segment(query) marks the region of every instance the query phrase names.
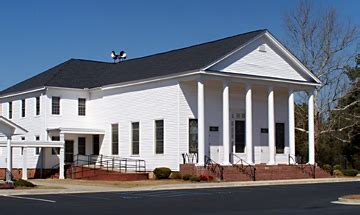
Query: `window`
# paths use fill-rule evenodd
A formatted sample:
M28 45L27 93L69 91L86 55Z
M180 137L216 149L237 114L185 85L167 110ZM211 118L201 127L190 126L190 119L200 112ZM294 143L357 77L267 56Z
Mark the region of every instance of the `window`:
M40 115L40 97L36 97L35 102L35 113L37 116Z
M198 151L198 120L196 119L189 119L189 153L197 153Z
M81 155L85 155L86 151L86 139L83 137L79 137L78 140L78 154Z
M24 147L21 147L21 155L23 155ZM21 141L25 141L25 137L21 137Z
M164 152L164 120L155 120L155 150L156 154L163 154Z
M39 155L40 153L40 147L36 147L35 150L35 155ZM35 136L35 141L39 141L40 140L40 136Z
M21 100L21 117L25 117L25 112L26 111L25 107L26 109L25 104L25 99Z
M100 139L99 135L93 135L93 155L99 155L100 143Z
M60 148L52 148L52 153L53 155L57 155L60 154ZM58 136L52 136L52 141L60 141L60 137Z
M8 118L11 119L12 119L12 115L13 109L12 102L9 102L9 106L8 113L9 114Z
M276 123L276 135L275 139L276 143L276 153L284 153L285 141L285 124L283 123Z
M60 113L60 97L52 97L52 114L55 115L59 115Z
M139 155L139 138L140 140L139 132L139 122L133 122L132 125L132 154L135 155Z
M119 148L118 150L119 142L119 137L118 124L113 124L112 127L112 154L114 155L118 155L119 153Z
M235 152L238 153L244 153L245 147L245 121L241 121L237 120L235 122Z
M78 115L81 116L85 116L86 114L86 99L82 98L79 98L78 101Z

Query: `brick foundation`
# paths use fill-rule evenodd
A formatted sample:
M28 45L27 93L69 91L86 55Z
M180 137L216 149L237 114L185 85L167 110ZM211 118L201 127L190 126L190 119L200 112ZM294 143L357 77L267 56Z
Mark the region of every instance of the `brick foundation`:
M49 169L27 169L29 179L38 178L46 178L51 177L51 173L55 170ZM12 171L13 177L14 179L18 179L22 178L22 168L13 168ZM0 168L0 179L5 179L6 175L6 168Z
M271 180L294 179L303 179L312 178L312 174L313 170L308 166L302 169L300 166L286 165L276 165L270 166L263 164L255 165L256 169L256 180ZM222 166L223 170L222 175L224 181L252 181L251 173L249 169L243 169L239 166ZM219 180L221 175L218 168L210 168L206 168L202 166L196 166L193 164L180 164L180 173L183 175L188 174L192 175L201 176L199 175L211 176ZM332 177L329 173L317 167L315 171L315 178L328 178Z

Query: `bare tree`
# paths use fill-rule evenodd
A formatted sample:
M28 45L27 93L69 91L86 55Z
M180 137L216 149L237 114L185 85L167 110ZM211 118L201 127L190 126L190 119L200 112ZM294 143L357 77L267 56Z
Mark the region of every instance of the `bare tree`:
M315 136L316 140L323 135L330 132L334 132L333 128L327 123L320 123L328 120L330 112L336 105L339 98L346 92L347 84L347 77L345 73L345 66L351 64L359 49L359 26L351 23L351 21L345 21L339 18L337 14L336 9L331 7L323 9L305 0L300 0L298 6L295 11L287 14L284 19L285 29L287 36L287 45L302 62L322 81L323 85L317 88L314 95L315 101L315 130ZM298 100L301 103L306 103L307 94L300 94ZM298 127L298 131L307 132L304 128ZM300 110L305 106L299 106L298 110L305 113L305 110Z

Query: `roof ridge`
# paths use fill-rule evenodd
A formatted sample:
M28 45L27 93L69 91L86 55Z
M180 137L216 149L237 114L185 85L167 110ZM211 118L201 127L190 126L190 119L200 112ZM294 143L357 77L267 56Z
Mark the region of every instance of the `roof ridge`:
M63 70L59 70L55 72L44 84L44 86L48 86L48 83L54 79L58 74L59 73L62 71L63 71ZM64 65L68 63L72 60L73 60L72 58L58 65L57 66L61 69L65 66Z
M253 33L258 32L269 31L266 29L260 29L256 30L240 34L229 36L219 39L213 40L206 42L192 45L180 48L170 50L158 53L148 55L130 59L121 62L122 64L127 62L132 61L138 60L150 57L156 56L173 52L191 48L208 44L217 42L228 39L240 36L244 36L244 35ZM92 62L105 63L109 64L113 64L115 63L101 61L82 59L73 59L71 60L76 60Z

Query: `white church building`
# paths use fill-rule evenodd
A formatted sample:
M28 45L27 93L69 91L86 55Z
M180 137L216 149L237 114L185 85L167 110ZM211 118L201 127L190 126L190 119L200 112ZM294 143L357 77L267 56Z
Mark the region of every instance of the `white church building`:
M151 171L157 167L168 167L174 170L179 170L179 165L183 163L183 154L197 154L197 165L204 165L206 157L222 165L230 165L238 159L242 159L251 164L288 164L290 157L295 157L294 93L305 91L309 93L309 164L315 164L313 97L314 89L322 83L288 50L267 30L258 30L239 35L171 51L114 63L87 60L71 59L48 70L0 92L1 117L0 122L0 169L22 169L23 178L27 178L29 170L60 168L60 178L64 178L64 164L73 162L76 155L110 156L118 158L140 159L146 161L146 170ZM6 128L16 128L20 133L5 134Z

